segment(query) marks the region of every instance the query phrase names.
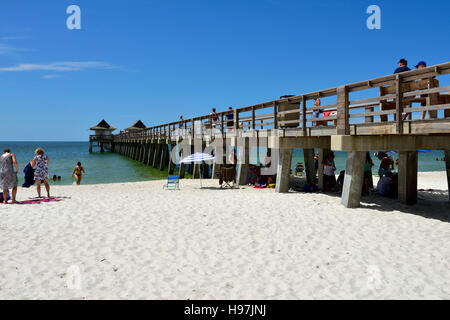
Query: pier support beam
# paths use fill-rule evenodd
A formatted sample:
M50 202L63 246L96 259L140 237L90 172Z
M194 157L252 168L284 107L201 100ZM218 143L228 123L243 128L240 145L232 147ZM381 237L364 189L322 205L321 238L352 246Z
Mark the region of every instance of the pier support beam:
M289 191L290 183L290 172L291 166L293 149L279 149L279 160L278 164L277 171L276 185L275 192L280 193L285 193ZM275 151L277 150L272 150Z
M417 151L399 151L399 164L398 168L399 172L398 179L398 194L399 200L408 205L413 205L417 203L417 174L418 162Z
M145 163L146 153L147 145L144 143L142 143L141 146L141 148L139 160L141 163Z
M250 139L248 138L241 138L240 140L239 151L240 154L238 158L238 162L239 166L238 168L237 179L238 185L246 185L250 159Z
M318 180L318 189L321 191L325 190L324 189L324 183L323 174L324 170L323 165L324 158L329 154L330 150L328 149L319 149L318 152L318 166L317 170Z
M450 150L445 150L445 159L446 165L447 179L449 195L449 201L450 199Z
M161 152L160 167L160 171L163 171L165 168L167 162L168 152L168 148L167 144L162 144L161 147Z
M170 150L168 150L169 157L168 172L169 175L173 175L174 173L175 165L174 161L176 161L176 159L172 159L171 157L172 151L175 147L175 145L173 144L171 144Z
M314 149L303 149L305 165L306 174L307 178L307 183L310 184L315 184L316 182L315 176L316 172L314 162Z
M179 172L179 174L180 178L184 178L185 177L186 165L185 163L180 163ZM183 150L180 150L180 159L183 159L184 157L184 155Z
M92 141L90 141L89 148L89 152L92 153L93 145Z
M193 169L192 174L194 179L199 179L200 177L200 175L201 163L193 163Z
M160 160L160 154L161 146L158 142L155 147L153 161L153 167L156 168L157 168Z
M155 145L156 144L152 143L149 145L148 156L147 165L150 166L154 165L153 164L154 153Z
M347 155L346 168L341 202L345 207L350 208L356 208L360 206L360 202L361 196L364 177L364 168L366 156L366 152L362 151L350 151Z

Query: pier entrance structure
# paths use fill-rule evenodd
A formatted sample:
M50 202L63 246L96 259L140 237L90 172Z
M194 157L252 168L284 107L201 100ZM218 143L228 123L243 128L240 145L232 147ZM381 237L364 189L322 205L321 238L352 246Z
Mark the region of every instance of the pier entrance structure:
M104 152L105 148L113 151L113 139L114 141L113 131L117 129L111 126L103 119L103 120L99 122L96 126L90 128L91 131L94 131L94 134L89 136L89 152L93 152L93 146L97 146L100 148L100 152Z
M249 161L248 156L251 147L264 145L271 149L272 155L278 157L276 192L288 192L293 148L304 149L306 174L309 182L318 183L319 189L323 189L323 157L329 150L346 151L348 155L341 203L347 207L359 207L364 174L365 152L375 150L399 150L399 200L410 205L417 203L417 150L445 150L447 179L450 186L450 85L442 85L449 82L450 62L443 64L313 92L292 96L285 96L280 99L217 113L217 118L207 115L147 128L139 132L129 132L114 136L115 151L137 160L163 169L169 163L169 174L173 169L173 161L169 161L169 152L175 145L186 144L188 148L178 148L182 154L213 145L215 149L217 166L222 165L230 150L227 146L236 146L245 151L238 170L238 184L245 184ZM320 119L313 117L314 101L321 98ZM318 180L314 164L314 148L319 150ZM422 120L423 112L428 113ZM185 169L180 167L182 176Z

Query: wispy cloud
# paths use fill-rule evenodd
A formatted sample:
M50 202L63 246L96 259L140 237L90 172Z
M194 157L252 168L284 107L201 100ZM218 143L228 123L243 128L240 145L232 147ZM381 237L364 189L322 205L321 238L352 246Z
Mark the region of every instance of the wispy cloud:
M59 72L76 71L80 71L90 69L115 69L119 67L117 67L105 62L95 61L88 61L84 62L57 62L45 64L19 64L14 66L8 67L0 67L0 72L14 72L37 71L54 71Z
M28 51L28 50L20 48L19 48L12 46L0 43L0 55L9 55L16 54L20 52Z
M4 41L17 40L23 40L28 38L21 36L3 36L5 37L0 37L0 40Z
M44 75L40 78L43 79L52 79L62 77L59 75L54 74L50 74L48 75Z

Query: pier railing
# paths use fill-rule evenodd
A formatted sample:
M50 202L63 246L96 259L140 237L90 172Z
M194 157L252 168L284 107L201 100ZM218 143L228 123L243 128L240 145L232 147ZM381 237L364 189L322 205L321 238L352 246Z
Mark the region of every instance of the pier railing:
M100 141L112 141L114 140L116 136L112 135L90 135L89 138L89 140L93 142Z
M219 112L189 119L150 127L138 132L122 133L114 136L115 141L151 139L173 139L191 137L225 137L262 130L284 129L297 136L316 136L370 134L394 134L417 133L450 132L450 126L442 125L450 121L450 86L440 86L439 80L450 73L450 62L439 65L359 82L305 94L297 95L223 112ZM326 101L320 107L313 105L317 98ZM320 118L313 117L313 112L320 109ZM413 119L413 114L421 114L421 119ZM429 116L423 117L422 112L427 112Z

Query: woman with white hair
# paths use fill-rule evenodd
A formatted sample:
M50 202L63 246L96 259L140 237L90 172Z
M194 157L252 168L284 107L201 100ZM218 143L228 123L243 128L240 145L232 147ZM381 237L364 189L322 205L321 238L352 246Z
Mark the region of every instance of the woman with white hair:
M50 197L50 187L48 182L49 174L48 168L49 164L49 157L44 154L44 150L41 148L37 148L35 152L36 155L31 162L31 167L35 168L34 179L36 182L38 197L41 198L41 182L44 182L45 187L47 192L47 196Z

